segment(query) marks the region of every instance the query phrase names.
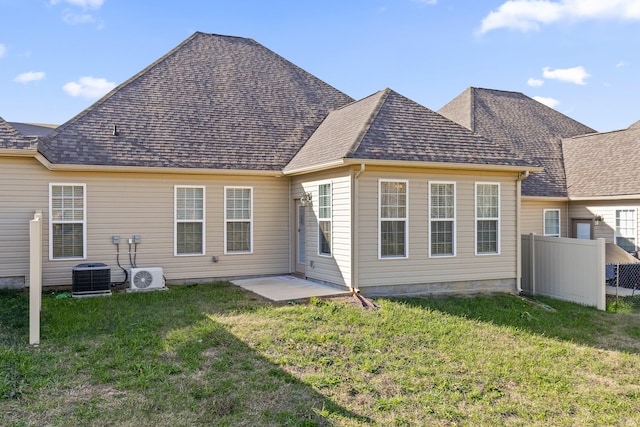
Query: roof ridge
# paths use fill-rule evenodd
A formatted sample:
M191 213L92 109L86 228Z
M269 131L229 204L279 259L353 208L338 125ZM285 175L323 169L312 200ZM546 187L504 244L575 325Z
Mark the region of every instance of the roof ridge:
M382 107L386 101L390 93L393 92L390 88L386 88L362 99L361 101L376 95L380 94L380 98L377 103L370 115L368 120L364 124L350 149L346 152L346 157L350 157L357 151L365 137L375 119L378 115Z

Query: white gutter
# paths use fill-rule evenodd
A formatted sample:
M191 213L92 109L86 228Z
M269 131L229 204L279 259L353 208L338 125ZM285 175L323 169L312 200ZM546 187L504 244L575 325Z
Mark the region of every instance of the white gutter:
M285 175L294 175L320 171L343 166L359 165L366 161L367 166L419 168L467 170L476 171L494 171L517 172L523 172L523 166L500 165L484 164L458 163L415 161L379 160L367 160L351 158L343 158L338 160L312 166L289 170L286 169L283 171ZM525 169L531 172L541 172L543 168L530 166Z
M4 149L0 148L0 157L34 157L38 154L37 149L33 148L25 149Z
M219 175L232 176L236 175L249 176L260 176L283 177L283 172L279 170L258 170L224 169L192 168L168 167L152 167L130 166L93 165L79 164L53 164L39 153L35 155L36 159L48 169L52 171L91 172L126 173L147 173L170 174L193 175Z
M516 253L516 284L518 293L522 292L522 257L521 250L522 252L521 233L521 205L522 201L521 190L521 182L529 176L529 171L523 171L518 176L516 182Z
M358 230L359 224L359 199L358 201L359 190L358 179L365 170L365 164L361 162L360 169L353 175L352 186L351 207L352 215L351 234L352 238L351 247L351 290L355 293L360 293L358 284L359 280L359 262L359 234Z

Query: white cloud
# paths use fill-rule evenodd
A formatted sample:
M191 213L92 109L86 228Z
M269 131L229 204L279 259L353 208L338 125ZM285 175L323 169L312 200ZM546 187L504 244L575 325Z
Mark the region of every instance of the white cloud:
M104 4L105 0L51 0L51 5L55 5L63 1L72 5L78 6L87 9L98 9Z
M72 82L66 83L63 87L64 91L71 96L79 96L92 99L98 98L104 95L114 88L116 83L110 82L103 78L96 78L87 76L81 78L76 82Z
M4 55L5 57L6 51L6 47L2 44L0 44L0 57L1 59Z
M558 1L542 0L508 0L495 10L490 12L482 21L478 33L483 34L494 29L505 28L523 31L540 30L540 25L549 24L557 22L570 22L584 20L640 20L640 0L562 0Z
M532 87L538 87L543 86L544 82L544 80L537 79L533 78L529 78L526 84Z
M438 4L437 3L438 0L413 0L413 2L421 4L432 5Z
M560 102L557 100L553 98L547 97L534 96L533 99L551 108L553 108L559 104Z
M586 85L585 79L591 75L581 66L571 68L550 70L550 67L543 67L543 77L549 79L553 79L576 84L581 85Z
M26 72L21 74L14 78L14 81L20 83L26 84L31 82L36 81L42 80L45 76L45 72Z
M68 12L63 15L63 21L68 24L74 25L79 24L86 24L95 22L95 19L91 15L85 14L76 14Z
M621 68L626 66L629 64L625 61L620 61L614 66L617 68Z

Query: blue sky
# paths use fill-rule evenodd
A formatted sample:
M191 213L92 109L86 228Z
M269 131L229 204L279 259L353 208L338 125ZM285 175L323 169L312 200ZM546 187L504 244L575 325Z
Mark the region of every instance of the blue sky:
M76 0L0 0L0 116L9 121L61 124L75 116L109 90L149 65L196 31L251 38L356 99L388 87L435 111L470 86L522 92L599 131L622 129L640 119L640 0L327 0L323 1L259 0L192 0L172 1Z

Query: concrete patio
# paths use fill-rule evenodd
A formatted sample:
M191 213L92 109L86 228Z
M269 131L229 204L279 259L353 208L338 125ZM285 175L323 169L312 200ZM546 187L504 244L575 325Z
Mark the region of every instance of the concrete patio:
M282 276L272 276L233 280L231 282L236 285L273 301L285 301L303 299L313 297L329 296L350 295L351 293L349 290L288 275Z

